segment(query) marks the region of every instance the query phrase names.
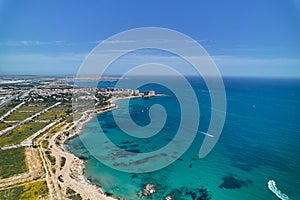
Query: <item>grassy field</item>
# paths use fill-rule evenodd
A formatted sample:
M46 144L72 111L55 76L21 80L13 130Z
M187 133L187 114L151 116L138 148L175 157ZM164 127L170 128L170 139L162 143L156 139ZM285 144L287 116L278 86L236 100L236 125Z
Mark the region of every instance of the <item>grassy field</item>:
M57 159L53 156L52 156L50 151L45 151L45 153L47 157L53 166L54 164L55 166L56 160Z
M20 103L15 103L17 102L13 103L12 103L1 108L0 109L0 115L2 115L6 113Z
M39 112L46 108L46 106L42 104L37 104L33 105L35 104L29 104L31 105L23 106L18 110L21 111L26 111Z
M31 122L24 124L8 132L0 137L0 146L6 146L20 143L22 141L33 134L47 125L49 123L39 122Z
M82 196L81 198L80 194L77 193L72 189L68 187L66 191L66 196L67 194L68 199L77 200L82 200Z
M57 112L49 111L47 112L46 112L37 117L36 120L56 120L61 118L66 115L66 113L62 111L61 112Z
M55 120L60 119L65 116L67 115L67 111L71 109L67 106L63 106L61 105L56 107L55 107L44 113L37 117L36 120Z
M25 148L23 147L20 148L4 150L1 150L0 153L0 178L6 178L16 174L20 174L21 173L26 172L27 168L26 170L25 152ZM1 197L0 195L0 199L2 199Z
M28 183L24 185L18 186L12 188L1 190L0 191L0 199L13 200L30 200L47 199L48 197L48 189L45 181L37 181L39 182L34 182Z
M33 115L37 112L20 112L16 111L14 112L4 119L8 121L13 121L18 120L20 121L25 119L32 115Z
M67 124L68 123L72 123L73 121L73 114L70 114L66 119Z
M16 123L8 123L0 122L0 130L3 130L7 128L8 127L12 126L12 125Z
M59 112L64 111L64 112L69 109L72 109L68 107L70 106L66 105L60 105L58 106L57 106L51 109L52 112Z

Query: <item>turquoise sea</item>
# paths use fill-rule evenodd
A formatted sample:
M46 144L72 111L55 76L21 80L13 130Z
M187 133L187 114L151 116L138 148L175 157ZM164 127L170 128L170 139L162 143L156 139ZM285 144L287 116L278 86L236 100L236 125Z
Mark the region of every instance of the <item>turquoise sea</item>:
M201 79L190 77L189 81L198 97L201 114L199 129L195 140L186 152L172 164L157 171L146 173L127 173L118 171L107 166L90 154L84 143L97 140L97 134L106 134L110 141L129 152L148 152L156 150L168 144L174 136L180 122L180 109L177 99L171 91L161 85L149 84L139 90L154 90L158 93L163 93L168 95L144 99L118 100L119 109L99 115L86 124L80 135L68 141L65 145L68 150L86 161L85 175L92 183L101 185L104 191L127 200L141 199L137 196L147 183L155 183L158 190L152 197L143 197L143 199L164 199L165 195L172 194L176 199L180 199L253 200L259 199L274 200L278 199L267 187L267 182L271 179L275 180L278 188L293 200L300 199L300 110L300 79L264 79L228 78L224 79L227 98L227 109L225 125L220 138L214 149L203 159L198 159L198 153L204 137L201 131L205 132L209 124L211 112L210 99L206 86ZM161 104L167 111L167 121L163 129L156 135L150 138L139 139L127 135L119 129L114 120L113 115L125 116L125 105L129 100L130 114L133 120L140 126L146 126L150 121L148 113L150 107L155 104ZM103 154L109 155L105 159L115 159L110 149L106 149L101 146L93 146ZM101 82L98 87L114 86L114 82ZM101 132L95 131L100 124L102 128ZM169 79L172 83L176 84L176 80ZM190 97L187 93L185 98Z

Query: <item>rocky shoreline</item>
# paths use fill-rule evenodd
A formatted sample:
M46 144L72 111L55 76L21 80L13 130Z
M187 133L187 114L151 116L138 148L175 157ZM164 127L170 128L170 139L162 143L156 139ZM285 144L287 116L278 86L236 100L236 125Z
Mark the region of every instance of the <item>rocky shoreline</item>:
M92 183L85 177L84 172L85 166L85 162L84 160L77 157L73 154L67 151L68 150L64 147L64 143L68 140L73 138L81 134L81 132L84 126L95 117L95 114L100 114L114 110L118 108L118 105L114 104L110 105L100 109L98 109L95 111L90 110L85 112L81 118L74 122L74 124L66 130L63 132L65 133L63 139L60 141L62 145L61 146L65 152L66 152L71 155L74 159L68 170L70 171L70 177L79 182L84 182L84 183L89 185L92 189L96 188L100 195L102 195L102 199L113 200L120 199L120 197L113 197L113 195L109 194L109 197L106 192L102 190L101 186L96 185ZM119 100L123 100L135 98L139 98L141 97L134 96L130 96L128 97L118 98L112 99L111 103Z
M111 111L117 109L118 109L118 105L114 104L110 105L100 109L96 109L95 111L91 110L84 112L83 116L79 119L75 121L73 125L63 132L64 133L64 137L60 141L62 149L73 157L73 160L68 170L70 171L70 177L79 182L89 185L89 187L93 190L97 190L99 194L102 198L100 199L108 200L112 200L121 199L121 197L113 197L113 194L109 194L102 190L101 186L96 185L92 183L85 177L84 172L85 166L85 162L84 160L77 157L73 154L67 151L67 150L64 145L65 142L70 139L79 135L86 124L94 118L96 114L100 114ZM115 102L116 101L137 98L143 98L139 96L128 96L126 97L120 97L111 99L111 103ZM166 96L162 94L161 94L157 94L153 96ZM98 199L100 198L95 198Z
M79 135L86 124L87 123L92 120L95 115L95 111L86 111L81 118L74 122L74 124L70 127L67 130L63 131L63 135L58 135L60 138L61 147L64 152L64 153L69 155L68 157L71 161L70 165L66 169L69 173L69 177L77 182L78 186L83 188L90 189L82 192L87 193L93 191L93 195L91 195L95 198L88 197L92 199L115 200L119 198L114 198L110 196L107 196L105 192L102 189L102 188L92 183L85 177L84 172L85 166L85 162L84 160L79 158L73 154L67 151L67 150L64 145L65 142L70 139ZM87 196L81 192L78 191L81 196ZM114 109L109 109L105 111L103 112L107 112L112 110ZM95 194L95 191L97 193L99 194Z

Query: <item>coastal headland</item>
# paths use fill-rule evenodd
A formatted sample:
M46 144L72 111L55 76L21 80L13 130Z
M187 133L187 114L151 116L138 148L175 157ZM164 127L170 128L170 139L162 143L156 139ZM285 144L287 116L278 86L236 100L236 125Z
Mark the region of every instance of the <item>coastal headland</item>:
M0 126L0 151L2 164L0 164L1 173L0 182L0 197L7 199L21 199L25 197L33 199L100 199L107 200L120 198L111 196L112 194L107 193L99 186L91 184L84 176L84 161L67 151L64 146L65 141L80 134L83 127L88 122L97 114L111 111L118 108L116 101L135 98L148 98L161 95L151 91L140 92L139 90L107 88L108 89L93 89L85 87L80 87L67 84L64 80L52 78L40 78L35 80L30 79L26 80L9 82L1 85L2 91L6 91L2 95L0 113L1 115ZM72 103L79 104L90 98L96 101L93 109L88 110L80 109L74 115ZM81 98L74 99L74 93ZM15 169L9 168L13 165Z

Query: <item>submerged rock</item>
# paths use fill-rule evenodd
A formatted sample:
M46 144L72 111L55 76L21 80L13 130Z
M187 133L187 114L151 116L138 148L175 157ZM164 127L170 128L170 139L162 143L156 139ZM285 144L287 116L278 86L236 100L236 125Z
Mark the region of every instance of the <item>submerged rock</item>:
M222 178L223 182L219 187L221 188L232 189L238 189L242 187L247 185L247 183L245 181L237 179L234 177L230 175L231 176L227 176Z
M176 199L182 200L180 199L185 199L202 200L208 200L212 199L212 195L211 194L207 189L203 187L199 188L194 188L182 187L178 189L177 188L173 189L165 198L165 200L171 200Z
M143 190L142 195L148 197L155 193L157 191L155 187L155 184L149 184L145 185L145 186Z
M175 198L171 195L169 194L163 199L168 200L175 200Z

